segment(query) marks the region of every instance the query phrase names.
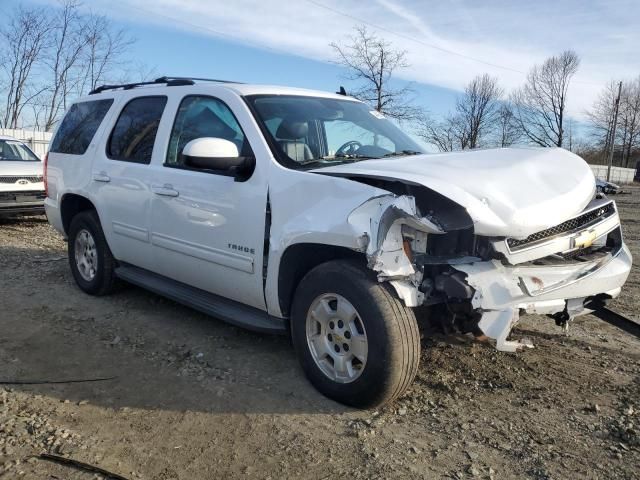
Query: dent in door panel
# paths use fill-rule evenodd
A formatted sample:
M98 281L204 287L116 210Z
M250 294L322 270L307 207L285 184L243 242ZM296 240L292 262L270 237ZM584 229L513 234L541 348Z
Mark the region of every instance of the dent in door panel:
M114 233L147 243L149 242L149 237L148 230L146 229L126 224L121 222L113 221L112 224L113 231Z

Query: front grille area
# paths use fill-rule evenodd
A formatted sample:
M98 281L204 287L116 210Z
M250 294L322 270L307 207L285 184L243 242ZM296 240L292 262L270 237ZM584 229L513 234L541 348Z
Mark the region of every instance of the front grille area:
M26 180L31 183L38 183L43 182L43 176L17 176L0 176L0 184L15 184L19 180Z
M623 245L621 228L619 227L607 234L606 238L597 245L593 245L589 247L572 250L551 255L525 263L524 265L557 265L593 262L609 254L615 255L621 250Z
M507 244L512 251L524 248L525 246L565 233L580 229L594 223L599 220L610 216L615 213L615 208L613 202L607 204L574 218L557 225L548 229L537 232L522 240L510 238L507 239Z

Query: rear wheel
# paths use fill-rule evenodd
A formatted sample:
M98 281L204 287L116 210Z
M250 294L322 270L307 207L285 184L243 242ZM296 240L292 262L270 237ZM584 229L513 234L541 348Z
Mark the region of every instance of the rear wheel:
M417 371L420 351L420 343L417 323L412 310L404 306L387 285L380 283L356 263L348 261L331 261L316 267L304 277L297 289L292 308L292 336L298 357L307 376L314 386L323 394L342 403L361 408L369 408L389 402L401 395L411 383Z
M107 244L96 212L92 210L80 212L72 219L68 233L68 255L70 267L76 283L84 292L94 295L104 295L109 293L113 290L116 279L115 274L116 263Z

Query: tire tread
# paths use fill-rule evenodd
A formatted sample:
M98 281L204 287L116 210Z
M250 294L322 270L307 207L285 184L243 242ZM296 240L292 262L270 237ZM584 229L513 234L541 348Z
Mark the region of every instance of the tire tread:
M381 373L381 378L385 383L379 386L372 397L352 399L336 398L340 401L359 407L373 407L393 401L403 394L411 384L417 372L420 358L420 335L413 310L405 306L402 300L398 298L392 286L387 283L378 282L373 273L354 261L334 260L317 266L304 277L297 290L293 308L292 329L296 328L297 322L306 322L301 313L302 307L295 302L301 289L308 289L312 285L324 282L326 278L348 278L353 288L365 290L387 324L386 330L390 347L389 362ZM304 366L304 359L300 352L301 348L294 334L294 344ZM312 376L310 378L316 387L321 389L318 385L319 381ZM340 397L329 393L332 398Z

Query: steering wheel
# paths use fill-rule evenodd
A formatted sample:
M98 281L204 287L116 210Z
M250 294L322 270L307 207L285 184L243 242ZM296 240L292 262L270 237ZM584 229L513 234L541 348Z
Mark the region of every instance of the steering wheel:
M335 153L335 155L347 155L354 154L356 150L363 146L359 141L352 140L345 143L341 146L338 149Z

